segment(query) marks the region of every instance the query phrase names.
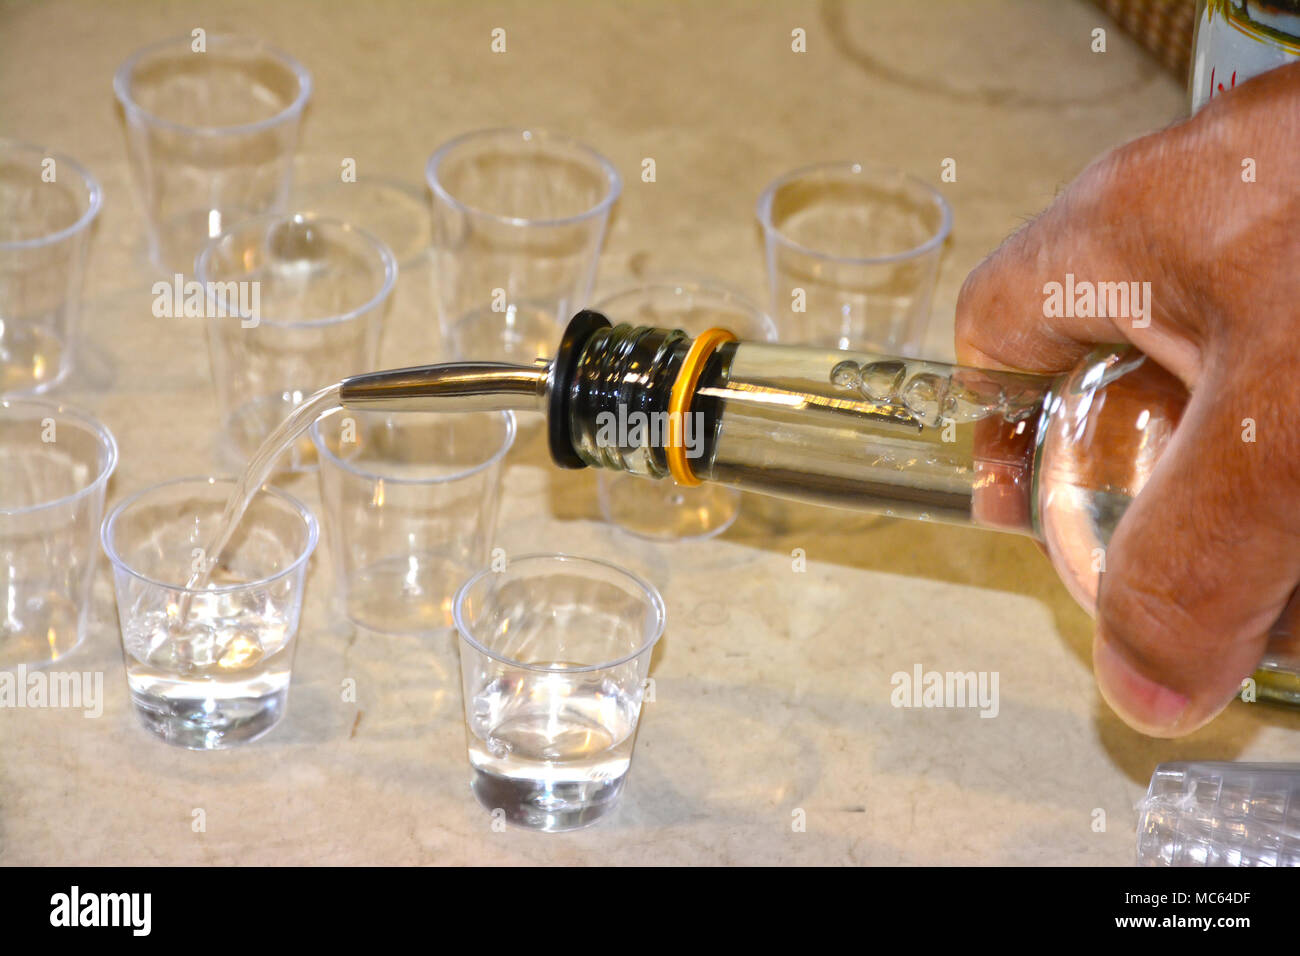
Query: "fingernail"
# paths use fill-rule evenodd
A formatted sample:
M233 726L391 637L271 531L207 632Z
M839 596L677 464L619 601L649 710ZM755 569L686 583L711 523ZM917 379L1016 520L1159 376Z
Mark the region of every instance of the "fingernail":
M1153 681L1137 671L1120 652L1099 632L1094 647L1094 670L1100 691L1107 704L1131 727L1152 736L1171 736L1177 732L1181 720L1191 703L1189 697Z

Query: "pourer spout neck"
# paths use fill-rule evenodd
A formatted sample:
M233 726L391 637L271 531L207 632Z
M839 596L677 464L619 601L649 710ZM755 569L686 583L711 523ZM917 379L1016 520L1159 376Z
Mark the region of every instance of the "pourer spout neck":
M544 411L546 407L551 364L540 360L533 366L486 362L455 362L365 373L349 377L341 383L340 402L344 407L382 411L494 411L503 410Z

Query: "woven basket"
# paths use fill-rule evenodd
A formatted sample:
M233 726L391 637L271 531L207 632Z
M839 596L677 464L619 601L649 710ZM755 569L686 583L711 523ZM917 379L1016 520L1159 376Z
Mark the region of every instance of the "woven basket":
M1096 4L1110 15L1124 30L1132 35L1166 67L1181 79L1187 77L1192 51L1197 0L1093 0Z

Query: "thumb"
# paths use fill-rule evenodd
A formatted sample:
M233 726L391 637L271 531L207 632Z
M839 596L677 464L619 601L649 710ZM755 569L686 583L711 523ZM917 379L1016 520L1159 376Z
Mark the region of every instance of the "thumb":
M1300 526L1295 507L1300 483L1288 445L1296 436L1283 417L1287 403L1264 395L1248 375L1231 376L1222 363L1207 371L1151 478L1122 519L1107 550L1098 599L1098 623L1093 652L1095 673L1104 700L1131 726L1153 736L1179 736L1201 727L1226 706L1263 656L1271 625L1282 616L1300 577Z

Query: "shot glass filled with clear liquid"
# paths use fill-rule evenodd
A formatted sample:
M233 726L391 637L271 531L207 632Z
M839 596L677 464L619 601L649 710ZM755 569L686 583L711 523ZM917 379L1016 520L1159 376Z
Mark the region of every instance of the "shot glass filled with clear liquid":
M210 558L204 551L214 536L235 482L208 478L185 478L147 488L119 504L103 523L102 544L113 566L125 666L132 702L144 726L163 741L191 749L222 749L255 740L270 731L285 713L307 564L318 537L317 521L304 505L283 492L270 488L259 491L201 587L193 585L194 575Z
M508 822L531 829L559 832L591 824L616 807L630 767L651 653L665 626L664 602L655 588L631 573L601 561L559 554L540 554L514 558L504 570L483 570L468 581L457 594L453 613L458 628L472 790L488 811L502 810Z

